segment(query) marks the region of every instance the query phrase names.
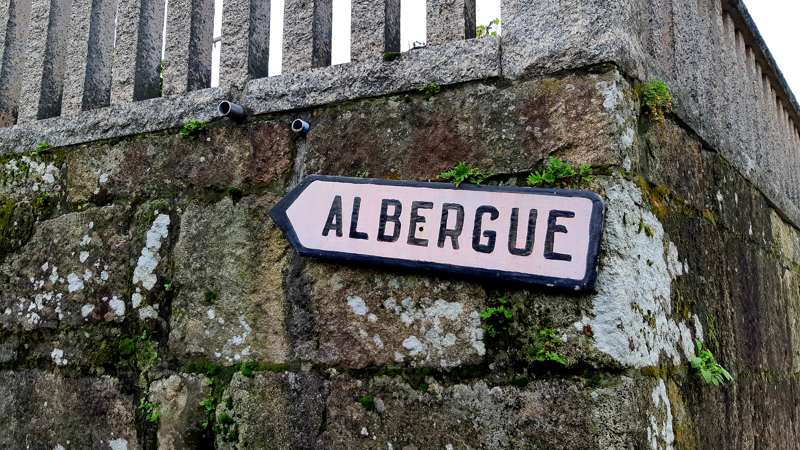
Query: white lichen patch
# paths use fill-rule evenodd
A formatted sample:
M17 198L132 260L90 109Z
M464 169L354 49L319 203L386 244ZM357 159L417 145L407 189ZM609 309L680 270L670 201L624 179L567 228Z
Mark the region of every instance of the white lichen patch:
M90 315L91 315L95 308L95 306L90 304L86 304L81 307L81 317L86 318Z
M651 395L652 402L655 408L655 413L649 416L648 433L648 440L651 450L674 450L675 436L673 426L673 419L670 402L667 393L667 389L664 381L659 378L658 382Z
M428 348L415 336L410 336L403 341L402 346L408 351L410 356L416 356L425 352Z
M223 358L229 363L237 362L251 354L251 349L247 342L253 331L252 328L243 315L238 318L240 333L232 336L224 343L223 347L215 352L218 358Z
M680 262L677 248L666 240L663 227L656 217L645 208L640 191L634 184L623 180L616 180L607 190L607 213L604 240L605 249L597 280L597 294L593 300L593 315L575 324L575 329L582 330L588 325L593 329L596 348L627 366L640 368L659 364L661 357L665 356L675 364L680 364L682 355L688 358L694 354L693 338L703 336L697 319L688 324L673 317L671 301L671 285L674 278L686 273L689 266Z
M52 360L56 365L61 366L67 365L68 361L65 357L64 351L62 349L54 348L50 355Z
M170 224L170 217L165 214L159 214L155 219L152 224L146 235L146 242L134 270L133 279L133 285L139 285L149 291L155 286L157 279L155 271L160 261L160 257L159 253L163 241L167 238Z
M112 450L128 450L128 441L125 439L121 438L117 438L110 441L109 440L109 445L111 449Z
M132 308L134 309L138 309L142 303L143 299L143 297L140 292L138 287L137 290L132 294L131 298Z
M115 296L113 296L108 302L109 308L114 314L118 318L124 317L126 308L124 301Z
M84 280L80 277L74 273L70 273L67 277L68 287L68 292L71 293L79 291L84 288Z
M60 185L57 181L60 175L60 169L51 162L39 161L28 156L23 156L18 159L12 159L4 164L3 171L6 179L25 185L33 192L39 192L41 191L52 192L59 189Z
M464 304L438 299L431 304L430 299L423 299L418 303L409 298L405 298L398 304L395 299L391 298L384 301L384 307L399 319L401 324L410 331L401 344L408 357L420 359L437 359L444 368L460 364L460 359L449 358L451 348L457 348L456 353L484 355L485 349L479 313L475 311L465 311Z
M154 319L158 318L158 304L154 305L149 305L142 308L138 310L139 319L142 320Z
M354 314L361 316L365 316L368 314L369 310L365 302L361 297L353 296L348 296L347 301L348 304L352 310Z

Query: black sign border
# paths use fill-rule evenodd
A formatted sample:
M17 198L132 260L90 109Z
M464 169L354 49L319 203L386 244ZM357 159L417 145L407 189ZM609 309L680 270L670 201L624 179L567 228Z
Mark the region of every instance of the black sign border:
M594 288L597 275L597 268L604 223L604 204L602 198L593 192L573 190L491 186L463 184L457 189L450 183L420 182L319 175L311 175L306 177L282 199L270 209L269 215L283 232L291 244L301 256L352 263L364 263L378 265L399 267L415 271L434 271L464 277L476 276L490 280L514 282L529 285L537 285L579 292L587 291ZM300 242L287 216L287 210L307 187L315 181L324 181L341 183L454 190L508 193L521 193L563 197L579 197L591 200L593 205L590 224L589 247L586 276L583 280L576 280L496 270L467 267L447 264L379 257L368 255L305 248Z

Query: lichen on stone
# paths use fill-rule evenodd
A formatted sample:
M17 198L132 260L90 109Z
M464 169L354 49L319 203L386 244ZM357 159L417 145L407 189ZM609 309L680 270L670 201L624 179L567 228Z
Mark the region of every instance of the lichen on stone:
M159 253L163 242L168 236L170 221L169 215L165 214L158 214L151 226L146 235L146 243L142 250L133 274L133 284L138 285L149 291L155 286L157 279L155 272L157 266L161 259Z
M656 413L651 413L648 417L649 424L647 429L648 441L651 450L673 450L675 443L675 435L673 427L673 418L671 406L665 382L661 379L659 379L651 394L651 399Z
M604 255L600 263L597 285L597 295L592 298L593 309L591 314L574 325L579 331L590 325L596 347L623 365L641 368L660 364L663 355L675 365L694 354L694 338L702 336L699 319L688 323L680 321L672 311L672 280L685 273L688 267L679 261L676 247L670 243L658 218L645 207L641 191L631 182L615 178L606 188L607 212L604 240ZM639 232L641 222L652 230L652 236Z

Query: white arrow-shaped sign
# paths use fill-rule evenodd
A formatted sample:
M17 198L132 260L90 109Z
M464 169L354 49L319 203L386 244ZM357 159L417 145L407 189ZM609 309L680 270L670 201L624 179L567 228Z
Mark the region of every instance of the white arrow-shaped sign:
M603 223L603 202L595 193L581 191L464 185L457 189L451 184L396 181L323 176L309 176L271 210L270 215L301 255L354 262L388 264L414 269L431 269L464 276L477 276L577 290L592 289L596 276L596 266Z

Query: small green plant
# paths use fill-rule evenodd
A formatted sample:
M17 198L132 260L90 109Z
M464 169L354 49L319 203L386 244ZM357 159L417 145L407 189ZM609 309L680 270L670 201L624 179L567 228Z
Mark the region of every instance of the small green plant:
M209 397L198 403L203 409L205 413L205 420L201 424L202 429L208 428L209 424L213 423L214 418L217 405L217 401L214 397Z
M48 207L51 199L49 194L45 192L38 194L31 202L32 207L37 210L42 210Z
M706 348L700 340L695 340L696 350L696 356L690 357L690 362L691 366L699 377L706 383L714 386L718 386L725 383L733 380L732 376L728 371L718 364L713 354Z
M140 401L140 402L138 407L147 422L152 423L156 423L159 421L161 414L158 408L158 404L147 401L144 397Z
M565 359L558 351L563 344L558 334L558 330L551 328L542 328L536 333L534 343L528 350L528 356L531 361L542 362L551 361L563 365L567 364Z
M487 335L491 337L496 337L498 333L498 329L504 326L505 322L513 318L513 312L509 309L510 305L510 302L507 297L502 297L498 299L498 305L484 309L480 314L483 323L482 326Z
M231 186L226 189L226 193L231 199L234 203L238 203L242 198L244 194L241 188Z
M500 18L495 18L486 25L481 24L477 26L476 33L476 38L493 37L497 37L498 33L501 22Z
M370 411L374 411L376 408L375 397L370 394L362 396L358 399L358 403L362 405L366 410Z
M207 303L214 303L218 300L219 296L217 292L209 290L205 292L204 297Z
M240 365L240 373L244 376L250 378L254 377L254 373L258 368L258 364L254 362L246 362Z
M638 231L640 235L643 231L648 238L653 238L655 234L655 229L654 231L653 227L646 223L645 222L643 218L641 218L639 224L639 229Z
M158 343L151 339L146 329L140 336L131 338L124 338L119 341L117 345L118 353L124 358L128 360L130 365L137 368L142 372L146 372L156 365L159 357L158 352Z
M182 138L193 138L208 130L208 126L207 122L195 119L193 119L184 123L180 130L180 134Z
M37 155L46 151L51 148L51 147L48 141L42 141L37 144L35 148L33 153Z
M214 430L218 435L222 436L223 440L227 442L237 442L239 435L238 424L233 417L223 411L217 417L216 423Z
M429 83L421 88L420 87L420 91L424 94L429 97L437 94L441 92L441 87L438 83L434 81Z
M452 182L457 188L463 183L476 184L481 184L487 177L479 168L473 167L464 162L460 162L452 169L441 173L437 176L441 181Z
M571 181L591 182L593 179L591 166L587 164L582 164L576 168L570 164L558 158L550 156L543 170L531 172L527 180L528 185L534 187L551 186Z
M637 89L641 105L645 113L654 121L660 123L664 123L666 115L672 111L673 105L673 98L666 83L661 80L652 80L638 86Z

